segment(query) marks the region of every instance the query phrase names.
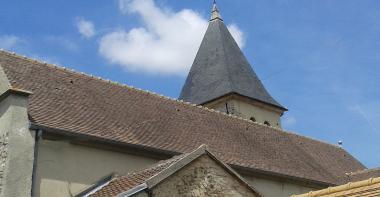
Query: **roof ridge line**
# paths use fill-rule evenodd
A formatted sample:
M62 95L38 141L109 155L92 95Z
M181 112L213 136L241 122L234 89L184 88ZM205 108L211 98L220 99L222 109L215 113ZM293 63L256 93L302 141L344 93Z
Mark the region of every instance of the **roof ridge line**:
M105 79L101 77L90 74L89 74L59 65L50 63L43 61L27 57L23 55L17 54L18 53L8 51L0 48L0 52L4 52L10 55L11 55L30 61L44 64L44 65L52 67L61 70L71 72L71 73L86 76L104 82L109 83L137 91L150 94L155 96L176 102L208 111L224 115L233 118L247 121L248 122L267 127L270 127L277 130L282 131L284 131L280 129L272 126L268 126L261 123L255 122L252 121L244 118L222 112L203 106L195 104L181 100L173 98L154 92L147 90L146 90L129 85L113 81L109 79Z
M325 144L341 149L346 150L338 145L333 144L317 139L312 138L307 136L301 135L293 131L281 130L284 132L291 135L295 135L301 137L315 141Z
M380 167L375 167L377 168L371 168L367 169L369 168L366 169L353 172L349 172L345 174L350 176L364 173L369 172L376 171L380 170Z
M226 68L228 75L228 83L231 89L232 90L234 91L235 89L234 84L232 82L230 67L228 65ZM223 53L226 55L223 55L223 57L227 63L228 60L226 51L224 42L221 42L221 44L223 47ZM222 27L221 27L219 23L218 25L218 28L219 34L222 34L221 28L224 28ZM232 36L228 29L222 21L222 24L221 24L223 27L223 25L227 28L227 32ZM233 41L236 43L235 39L233 37ZM239 46L239 50L241 50L240 48Z
M210 112L220 114L230 118L235 119L241 120L247 122L251 124L258 125L266 128L270 128L277 131L283 132L316 141L333 146L337 148L342 148L338 146L333 144L332 144L319 140L298 134L295 132L286 130L272 126L269 126L262 123L252 121L246 118L241 117L223 112L200 105L195 104L181 100L169 97L152 91L146 90L129 85L113 81L109 79L105 79L101 77L79 71L59 65L46 62L21 55L15 52L7 50L0 48L0 52L4 52L10 55L29 61L42 64L48 66L61 70L71 72L71 73L86 76L97 80L115 85L133 90L144 93L152 95L163 99L168 100L196 108Z

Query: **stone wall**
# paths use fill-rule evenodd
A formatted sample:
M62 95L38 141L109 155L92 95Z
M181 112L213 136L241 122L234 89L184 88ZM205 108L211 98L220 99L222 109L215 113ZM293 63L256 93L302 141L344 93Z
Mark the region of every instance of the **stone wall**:
M200 157L171 176L153 188L152 195L153 197L176 196L195 196L199 197L214 196L235 196L237 197L242 196L247 197L251 196L252 197L256 195L245 185L235 177L228 172L208 156L205 155Z
M6 116L5 113L6 113L5 104L3 104L3 107L0 106L0 124L4 125L0 128L1 129L3 130L0 130L0 195L1 195L3 188L3 182L5 170L6 161L8 149L8 145L9 133L5 130L5 117L2 116ZM10 84L0 64L0 95L1 95L10 88ZM0 99L0 105L2 101ZM1 124L2 119L4 122L2 123Z
M28 97L11 93L0 101L0 157L0 172L0 182L1 186L0 193L0 197L22 197L31 196L32 178L33 171L35 132L29 130L29 124L27 112L27 98Z
M4 133L0 134L0 195L2 191L3 181L3 179L5 171L6 160L8 152L8 142L9 134L7 133Z

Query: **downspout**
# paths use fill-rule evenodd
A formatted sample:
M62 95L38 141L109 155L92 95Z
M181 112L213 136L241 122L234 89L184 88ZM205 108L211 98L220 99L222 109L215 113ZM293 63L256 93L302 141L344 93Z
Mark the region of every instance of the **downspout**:
M35 135L34 153L33 167L32 178L31 196L32 197L36 196L35 195L35 192L36 178L37 163L38 153L39 142L42 135L42 130L38 129L40 130L36 130Z

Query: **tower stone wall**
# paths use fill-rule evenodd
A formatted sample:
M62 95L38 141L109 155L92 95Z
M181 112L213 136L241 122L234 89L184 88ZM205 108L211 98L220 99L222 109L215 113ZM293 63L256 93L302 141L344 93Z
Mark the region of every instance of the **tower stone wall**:
M281 128L281 122L282 110L276 108L258 101L256 101L246 98L239 96L234 95L230 96L226 96L211 102L204 105L206 107L220 111L225 113L234 115L239 117L270 126L274 127Z

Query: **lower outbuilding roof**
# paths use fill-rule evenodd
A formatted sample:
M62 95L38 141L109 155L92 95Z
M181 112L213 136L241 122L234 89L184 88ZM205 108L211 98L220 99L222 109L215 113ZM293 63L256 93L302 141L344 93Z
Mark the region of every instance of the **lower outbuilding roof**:
M255 196L260 197L261 195L253 188L247 183L233 170L229 166L225 164L214 155L208 150L206 145L203 145L190 153L183 154L164 161L162 161L144 170L134 173L129 174L125 176L117 177L102 186L99 187L92 191L88 192L85 196L98 197L112 196L125 197L132 196L137 193L141 191L146 189L150 190L163 181L194 161L203 155L207 155L210 159L214 160L216 164L220 165L223 169L242 184ZM205 170L211 166L203 166ZM208 177L209 180L216 177ZM214 176L210 174L206 176Z
M379 197L380 195L380 177L376 178L372 178L364 181L350 183L343 185L335 187L332 187L325 189L317 191L313 191L306 194L298 195L294 195L291 197Z
M203 144L207 144L212 151L224 162L237 169L255 173L260 173L308 182L328 185L344 183L348 179L344 173L367 169L361 163L340 147L302 136L218 112L202 107L172 99L117 83L27 58L1 50L0 55L0 76L9 81L10 88L28 91L33 93L29 98L28 114L32 125L43 128L47 131L51 129L73 134L91 137L119 143L143 147L150 149L179 153L189 152Z
M349 176L349 181L358 181L367 179L372 178L380 177L380 168L375 168L371 169L367 169L355 172L347 173L348 178Z

